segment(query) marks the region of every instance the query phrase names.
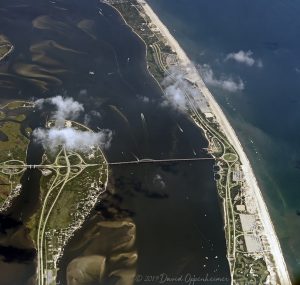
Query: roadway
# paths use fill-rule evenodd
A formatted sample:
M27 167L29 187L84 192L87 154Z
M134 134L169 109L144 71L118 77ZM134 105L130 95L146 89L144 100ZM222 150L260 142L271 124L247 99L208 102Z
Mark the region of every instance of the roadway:
M195 161L210 160L214 160L214 158L212 157L209 157L205 158L189 158L171 159L142 159L130 161L114 162L107 163L110 165L120 165L137 164L156 163L175 162L190 162Z

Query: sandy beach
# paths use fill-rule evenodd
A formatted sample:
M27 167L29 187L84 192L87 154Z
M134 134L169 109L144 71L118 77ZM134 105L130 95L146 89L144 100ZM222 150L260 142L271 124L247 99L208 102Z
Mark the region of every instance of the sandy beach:
M280 284L286 285L291 284L290 278L287 269L280 245L266 205L249 161L237 136L234 130L231 126L220 107L205 84L197 70L183 50L164 24L160 20L148 4L143 0L138 0L144 9L145 12L151 20L153 24L157 27L168 42L170 46L176 53L180 62L180 65L186 69L190 76L196 79L196 83L199 88L206 99L212 111L220 125L224 133L237 152L240 158L242 164L246 182L249 188L249 192L252 194L253 198L256 203L257 211L264 229L264 232L267 237L274 258L275 266L275 270L277 273L280 280Z

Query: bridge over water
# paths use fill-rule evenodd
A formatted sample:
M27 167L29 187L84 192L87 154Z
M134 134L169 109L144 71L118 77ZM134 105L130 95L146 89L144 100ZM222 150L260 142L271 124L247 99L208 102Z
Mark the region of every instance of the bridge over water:
M140 159L129 161L112 162L108 162L108 165L120 165L141 164L161 163L176 162L189 162L207 160L214 160L214 158L210 157L195 157L193 158L185 158L165 159L152 159L150 158ZM30 169L37 169L41 168L41 169L57 167L57 168L66 167L65 165L36 165L16 164L2 164L1 166L0 164L0 169L18 169L20 170L25 168ZM92 164L94 166L98 164Z
M149 158L144 159L140 159L131 161L115 162L110 162L107 164L112 165L119 165L138 164L155 163L174 162L188 162L206 160L214 160L214 158L210 157L203 157L201 158L191 158L167 159L147 159Z

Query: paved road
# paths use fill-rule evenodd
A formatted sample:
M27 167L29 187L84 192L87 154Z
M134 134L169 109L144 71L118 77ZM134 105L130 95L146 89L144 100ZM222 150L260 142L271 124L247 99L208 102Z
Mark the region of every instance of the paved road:
M193 161L210 160L214 160L214 158L210 157L206 158L191 158L173 159L143 159L131 161L115 162L111 162L107 164L112 165L120 165L137 164L154 163L173 162L189 162Z

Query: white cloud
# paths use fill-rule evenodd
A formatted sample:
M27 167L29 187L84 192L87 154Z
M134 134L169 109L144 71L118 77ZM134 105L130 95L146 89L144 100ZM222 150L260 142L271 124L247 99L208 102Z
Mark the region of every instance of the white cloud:
M258 59L257 61L257 65L260 69L261 68L263 67L263 63L261 59Z
M168 106L176 110L183 112L185 112L187 108L187 104L185 96L182 90L177 83L173 85L169 86L165 89L165 96L164 100L161 104L161 106Z
M81 89L79 92L79 96L86 96L87 94L87 89Z
M237 62L245 64L249 66L253 66L255 63L259 68L263 67L263 64L261 60L260 59L256 60L253 57L253 53L251 50L247 51L239 50L241 51L239 51L235 53L230 53L226 56L225 61L229 60L233 60Z
M236 81L234 80L230 77L224 76L224 75L218 79L219 78L216 78L214 73L210 66L207 64L205 64L201 66L200 71L205 82L206 83L212 86L218 87L224 90L231 92L235 92L243 90L245 87L244 83L240 78Z
M112 138L112 131L105 129L96 133L92 131L83 131L68 127L64 127L66 119L76 119L84 109L83 105L69 97L64 98L60 95L55 97L44 99L40 99L35 102L36 106L41 109L47 104L54 105L56 109L51 117L55 120L55 126L49 129L38 128L33 131L33 138L35 142L41 144L46 149L56 150L60 146L64 145L67 150L88 151L93 146L99 146L102 148L109 148ZM101 114L93 109L90 114L86 114L84 118L86 124L88 124L92 116L100 118Z
M101 113L95 110L93 110L89 113L91 113L91 115L97 118L101 118L102 117Z
M84 117L84 125L88 126L91 121L91 115L87 114L85 114Z
M145 103L149 103L150 102L150 98L146 96L139 96L138 94L137 98L141 101Z
M80 151L87 151L93 146L99 146L102 148L109 148L111 143L112 137L112 132L109 130L102 130L96 133L91 131L83 131L77 130L73 128L57 128L53 128L47 129L38 128L33 131L33 137L35 142L41 144L46 149L56 150L60 146L64 145L67 150Z
M35 102L36 106L41 109L43 108L45 104L50 104L55 106L56 107L56 111L54 112L53 117L56 121L57 125L62 126L63 126L65 119L76 119L79 115L80 113L84 111L84 109L83 105L76 101L74 101L74 99L70 97L65 97L65 98L59 95L54 97L45 99L40 99L36 101Z
M157 186L162 189L163 189L167 186L166 185L161 175L160 174L156 174L153 179L153 184Z
M170 75L166 77L162 83L162 86L166 87L165 88L165 94L162 104L161 102L161 106L166 107L170 107L174 109L175 110L182 112L186 112L187 110L187 101L184 92L184 90L189 88L190 90L190 87L184 79L184 76L181 70L175 68L171 68L170 70L169 68Z
M186 97L186 91L193 97L198 99L200 102L203 95L202 96L200 90L189 83L187 77L186 70L182 70L178 67L174 67L169 69L169 75L163 80L162 85L165 92L163 100L160 106L166 107L170 107L173 109L184 113L187 112L189 104L190 104ZM213 71L209 65L205 64L200 67L200 72L203 78L206 83L223 89L230 92L236 92L244 89L245 87L244 82L239 78L235 80L232 78L224 75L219 78L216 77ZM207 103L202 103L205 105Z
M92 120L94 118L100 119L102 117L100 113L100 112L93 110L88 114L85 114L84 117L84 125L88 126L89 124Z

